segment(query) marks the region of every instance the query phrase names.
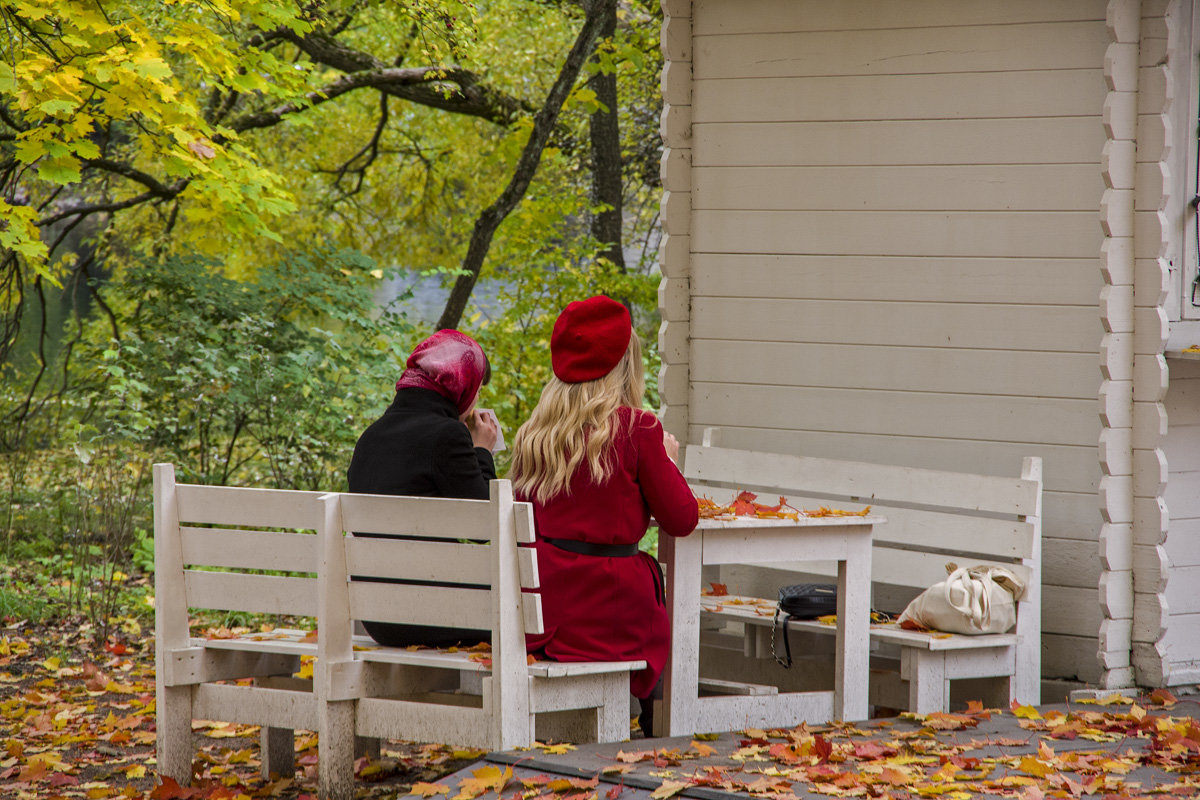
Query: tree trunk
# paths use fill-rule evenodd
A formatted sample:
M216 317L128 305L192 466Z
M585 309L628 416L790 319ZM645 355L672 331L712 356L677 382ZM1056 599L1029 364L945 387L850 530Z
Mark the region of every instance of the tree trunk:
M599 72L592 78L591 85L602 107L592 113L589 122L590 142L592 162L592 203L599 209L592 216L592 235L602 246L599 256L608 260L624 272L626 268L623 252L623 174L618 105L617 76L615 72ZM616 32L616 8L612 5L603 22L599 37L610 40Z
M457 327L476 283L496 230L522 199L535 174L545 147L554 128L563 105L576 81L583 65L590 56L605 20L615 16L615 0L597 0L588 9L584 23L543 106L535 116L533 128L508 184L497 199L478 216L461 268L467 273L458 277L437 324L438 329Z

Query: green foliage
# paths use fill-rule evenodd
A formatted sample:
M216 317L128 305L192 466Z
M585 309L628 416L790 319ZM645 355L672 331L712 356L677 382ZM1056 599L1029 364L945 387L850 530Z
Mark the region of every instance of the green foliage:
M369 259L349 252L328 250L294 255L260 269L254 282L239 282L223 276L215 263L202 258L182 258L128 273L113 284L125 337L94 351L96 378L86 391L96 404L97 422L113 436L144 442L150 450L178 465L182 481L225 484L235 479L257 483L266 480L280 488L340 489L349 451L363 425L363 408L376 404L379 376L395 373L396 342L405 340L412 326L392 309L376 309L373 293L375 266Z

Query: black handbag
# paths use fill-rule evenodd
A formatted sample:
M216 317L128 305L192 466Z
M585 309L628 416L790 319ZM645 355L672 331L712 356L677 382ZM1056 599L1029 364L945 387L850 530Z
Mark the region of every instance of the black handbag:
M835 584L796 584L781 587L773 620L772 641L772 654L777 662L786 668L791 667L792 659L787 632L787 622L793 619L810 619L837 613L837 589ZM781 615L785 616L782 626L786 657L780 657L776 649L776 640Z

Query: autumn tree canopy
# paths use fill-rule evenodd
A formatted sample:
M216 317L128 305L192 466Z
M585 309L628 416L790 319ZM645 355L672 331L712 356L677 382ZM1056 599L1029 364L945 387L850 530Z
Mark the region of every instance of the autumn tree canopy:
M25 338L53 286L90 286L90 297L119 339L118 315L105 297L104 278L148 261L195 253L217 260L230 277L252 277L256 266L293 248L318 243L360 250L382 266L453 273L461 268L477 218L497 204L517 213L496 239L490 262L538 269L568 254L593 258L601 253L623 270L622 244L648 242L656 213L658 9L650 0L501 0L486 4L461 0L320 0L306 4L273 0L17 0L0 3L0 19L7 37L0 73L0 370L13 369L10 357L23 325ZM51 359L35 345L31 384L47 379Z

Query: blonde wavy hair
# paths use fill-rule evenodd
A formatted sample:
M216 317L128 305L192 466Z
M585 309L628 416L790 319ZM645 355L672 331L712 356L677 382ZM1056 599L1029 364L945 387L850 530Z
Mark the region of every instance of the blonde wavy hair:
M607 374L595 380L578 383L566 383L552 375L531 415L515 434L509 477L516 492L541 503L562 492L570 493L570 480L584 463L597 484L608 481L613 469L611 454L613 437L618 434L615 413L621 405L640 410L645 389L640 343L636 334L631 334L629 344L620 362Z

